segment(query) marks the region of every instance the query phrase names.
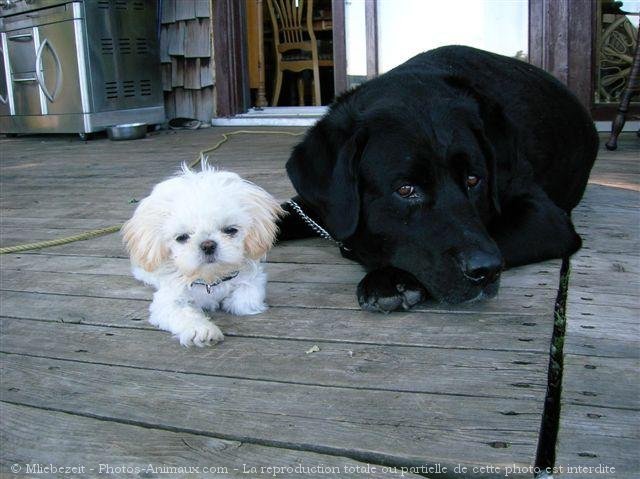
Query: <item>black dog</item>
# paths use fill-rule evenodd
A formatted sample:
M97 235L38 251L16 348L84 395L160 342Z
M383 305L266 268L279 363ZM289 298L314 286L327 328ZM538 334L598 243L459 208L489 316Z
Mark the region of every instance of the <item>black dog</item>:
M304 211L344 244L343 254L363 264L369 272L358 286L358 300L364 309L387 311L414 306L427 292L440 301L455 303L495 295L502 268L572 255L582 245L568 215L581 199L598 149L598 137L589 114L565 86L545 72L524 62L464 46L448 46L420 54L394 69L342 95L294 149L286 167L298 195L295 199ZM294 211L281 224L281 239L311 236L311 230Z

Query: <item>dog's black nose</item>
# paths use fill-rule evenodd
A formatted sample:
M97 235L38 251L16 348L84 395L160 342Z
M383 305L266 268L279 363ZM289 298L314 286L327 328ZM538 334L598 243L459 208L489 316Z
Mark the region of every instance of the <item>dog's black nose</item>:
M497 255L482 251L475 251L466 255L459 257L459 262L465 277L476 283L485 285L491 283L496 280L502 270L503 264L502 258Z
M200 245L201 250L207 255L210 255L214 253L218 244L215 241L211 240L204 240Z

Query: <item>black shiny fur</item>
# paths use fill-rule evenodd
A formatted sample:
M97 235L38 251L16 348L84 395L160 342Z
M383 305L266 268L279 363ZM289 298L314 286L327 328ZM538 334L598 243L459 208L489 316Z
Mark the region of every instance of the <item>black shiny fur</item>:
M363 308L386 311L413 306L398 290L397 285L421 285L435 300L456 303L495 295L499 280L494 270L489 280L479 281L469 276L471 265L487 265L487 270L569 256L582 246L571 222L570 213L582 197L598 149L598 138L589 114L565 86L541 70L521 61L462 46L449 46L423 53L338 98L323 119L308 131L303 141L294 148L286 167L303 209L352 250L343 254L363 264L370 271L357 290ZM281 240L309 236L313 233L292 213L281 223ZM396 190L407 183L415 186L416 198L402 198ZM481 179L477 187L468 189L466 179L470 174Z

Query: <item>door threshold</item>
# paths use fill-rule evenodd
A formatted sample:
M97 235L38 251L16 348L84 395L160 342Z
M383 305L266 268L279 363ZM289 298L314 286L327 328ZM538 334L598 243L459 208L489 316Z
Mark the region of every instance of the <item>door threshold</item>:
M625 124L622 131L623 132L637 131L640 130L640 121L636 120L628 120ZM610 132L612 127L612 121L595 121L596 129L597 127L598 132Z
M313 126L329 109L325 106L319 107L267 107L260 110L251 108L248 112L227 118L213 118L211 121L212 126ZM640 121L631 120L626 122L622 132L637 131L640 129ZM596 128L600 132L607 132L611 130L611 122L607 121L595 121Z
M211 122L212 126L312 126L328 111L328 107L324 106L304 106L302 107L267 107L260 109L252 108L248 112L227 118L213 118Z

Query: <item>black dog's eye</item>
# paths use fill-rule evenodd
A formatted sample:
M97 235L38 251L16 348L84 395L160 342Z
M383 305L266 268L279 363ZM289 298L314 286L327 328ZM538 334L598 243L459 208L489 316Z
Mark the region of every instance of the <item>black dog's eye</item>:
M185 242L190 238L189 234L185 234L182 234L176 237L175 240L180 243L184 243Z
M415 187L411 185L403 185L396 190L397 194L403 198L407 198L416 197L416 192Z
M230 236L231 236L235 235L238 231L239 230L235 227L226 227L221 231L226 234Z
M480 178L476 177L478 176L471 175L466 178L466 185L468 189L470 189L475 188L480 182Z

